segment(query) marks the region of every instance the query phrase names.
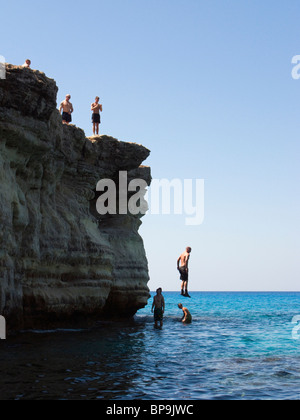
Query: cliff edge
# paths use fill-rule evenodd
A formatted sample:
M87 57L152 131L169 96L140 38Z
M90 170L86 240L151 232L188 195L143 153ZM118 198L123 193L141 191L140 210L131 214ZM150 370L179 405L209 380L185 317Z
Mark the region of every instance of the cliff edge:
M150 185L151 179L150 168L140 166L150 153L145 147L132 143L120 142L112 137L102 136L91 139L87 138L82 130L73 126L64 126L56 108L57 88L55 81L46 77L43 73L6 64L6 80L0 80L0 314L6 318L8 329L43 328L84 324L104 316L127 317L134 315L137 310L145 306L149 297L148 280L148 265L142 239L138 233L141 216L125 215L100 216L96 210L96 186L99 180L106 178L118 181L119 171L128 171L128 178L141 178Z

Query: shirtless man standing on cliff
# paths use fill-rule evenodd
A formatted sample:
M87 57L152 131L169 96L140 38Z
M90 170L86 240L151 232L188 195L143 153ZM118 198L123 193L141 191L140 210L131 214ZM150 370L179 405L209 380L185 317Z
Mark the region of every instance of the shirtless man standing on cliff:
M181 291L181 295L187 297L191 297L188 293L189 268L188 267L190 255L192 250L190 247L187 247L185 252L178 258L177 263L177 267L179 271L181 276L180 278L182 281Z
M163 325L163 317L165 309L165 302L164 298L162 294L162 289L160 288L155 292L157 293L153 300L152 309L152 314L154 310L154 314L155 328L158 329L158 328L162 329ZM160 324L159 328L158 326L158 321Z
M101 122L100 111L101 113L103 109L102 104L99 104L100 97L99 99L98 95L95 99L95 101L91 106L91 111L93 111L92 118L93 128L93 132L94 136L95 134L99 135L99 125Z
M62 118L63 125L64 124L69 125L72 121L72 117L71 115L73 112L74 111L73 106L70 101L71 97L71 95L66 95L66 99L60 104L59 110L60 114L63 109Z

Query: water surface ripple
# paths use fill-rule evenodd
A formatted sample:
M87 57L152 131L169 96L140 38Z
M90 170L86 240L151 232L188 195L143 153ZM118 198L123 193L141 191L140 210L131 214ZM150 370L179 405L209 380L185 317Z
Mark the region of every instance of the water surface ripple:
M86 330L66 330L25 332L0 342L0 399L81 399L130 400L134 399L155 400L243 399L300 399L300 340L292 339L292 318L300 313L300 293L192 293L192 299L182 301L189 308L193 316L193 325L182 325L179 321L181 314L176 304L183 300L178 294L169 292L165 294L167 304L164 329L160 331L153 328L151 305L139 312L134 320L120 323L99 322L95 328Z

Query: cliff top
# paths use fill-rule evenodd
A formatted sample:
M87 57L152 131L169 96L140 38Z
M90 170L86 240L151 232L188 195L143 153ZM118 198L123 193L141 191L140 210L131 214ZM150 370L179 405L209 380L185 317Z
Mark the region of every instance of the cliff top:
M58 149L69 158L74 158L74 153L88 156L91 164L92 155L96 164L97 158L115 161L127 160L126 167L135 167L143 162L151 152L143 146L135 143L120 141L112 137L104 135L95 137L86 137L83 130L73 125L69 126L63 126L57 106L57 96L58 88L55 81L49 78L43 73L37 70L6 64L6 79L0 80L0 131L2 139L6 138L8 143L15 147L22 147L24 152L30 153L39 150Z

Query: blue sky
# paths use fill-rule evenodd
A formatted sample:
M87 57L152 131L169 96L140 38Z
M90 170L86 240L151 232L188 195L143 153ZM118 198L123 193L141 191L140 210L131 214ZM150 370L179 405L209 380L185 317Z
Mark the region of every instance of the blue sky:
M125 141L141 143L151 150L151 156L146 163L152 167L153 178L205 179L205 221L200 227L185 226L183 216L146 216L141 230L149 261L151 280L149 285L152 290L161 285L165 290L177 290L180 286L176 266L177 258L187 245L192 246L190 290L299 290L299 212L300 208L299 185L300 80L291 79L292 57L300 53L299 31L300 1L240 0L118 0L87 2L73 0L44 2L34 0L7 2L1 1L1 53L9 63L22 64L26 58L31 58L33 66L56 80L59 87L58 103L70 92L75 110L73 122L91 136L90 105L95 96L99 95L104 108L101 132Z

